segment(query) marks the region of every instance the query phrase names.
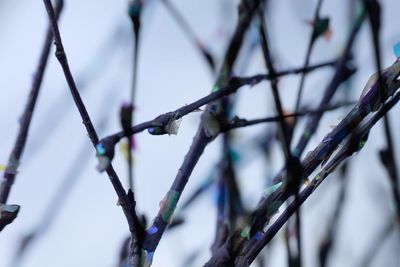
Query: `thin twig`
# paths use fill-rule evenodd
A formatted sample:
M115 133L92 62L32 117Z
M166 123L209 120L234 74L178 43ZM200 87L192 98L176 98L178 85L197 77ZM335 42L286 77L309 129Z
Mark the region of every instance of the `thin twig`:
M364 143L362 140L369 132L376 123L400 100L400 91L384 105L368 121L358 128L352 136L347 141L340 150L325 166L314 178L299 195L300 203L292 202L278 218L268 229L265 233L260 231L253 237L254 241L254 245L248 250L244 256L238 260L235 266L250 266L248 265L240 265L244 263L250 264L266 244L270 241L289 218L300 206L316 189L324 180L327 176L333 172L340 164L354 153L359 151L363 147Z
M44 211L43 215L39 217L40 219L36 227L24 235L20 242L18 249L17 249L12 261L11 266L14 267L20 266L23 261L27 251L46 234L59 214L60 214L65 203L68 199L76 184L82 176L83 171L85 170L92 155L92 151L87 146L82 145L77 155L74 159L60 183ZM97 124L100 132L104 131L111 114L108 112L104 112L104 106L111 103L115 100L115 93L111 90L104 98L99 113L103 113Z
M286 119L296 117L300 117L309 115L320 114L324 113L328 111L333 111L337 109L349 106L355 104L355 102L342 102L344 103L339 103L316 109L307 109L301 110L297 113L292 113L281 116L276 116L249 120L236 117L229 123L225 127L224 125L223 131L227 131L240 128L261 124L261 123L278 122L283 119Z
M225 172L225 166L223 166L226 160L222 159L219 170L217 182L217 212L215 228L215 234L214 241L211 247L211 252L214 254L223 243L225 243L226 239L229 235L230 230L228 217L229 217L228 205L229 205L228 201L227 201L229 193L227 187L227 178Z
M182 29L185 34L202 55L208 66L213 75L215 74L215 68L216 68L213 56L212 55L208 50L202 43L196 35L191 27L184 17L179 11L173 4L170 0L163 0L160 2L162 2L171 15Z
M221 128L223 142L222 143L222 156L220 168L220 175L218 179L218 191L220 197L218 203L217 227L216 230L215 241L212 247L212 253L216 252L219 247L224 243L229 235L237 226L239 219L247 215L243 203L240 190L237 183L237 179L234 166L234 161L232 155L232 136L230 132L224 131ZM232 99L228 97L221 100L222 104L222 113L221 111L222 122L226 123L232 111L233 106Z
M211 103L203 113L201 122L192 144L186 156L170 189L162 202L161 208L152 225L151 232L147 232L143 248L146 255L153 255L164 232L169 223L181 195L195 166L208 143L215 139L219 132L218 115L218 103ZM219 77L214 90L219 90L224 87L227 83L242 43L244 35L256 10L259 6L261 1L257 0L249 3L243 1L239 7L240 17L237 27L226 53L223 65L219 73ZM148 261L152 261L151 257L148 257Z
M391 131L389 116L385 114L383 118L384 124L384 132L387 145L385 149L381 151L380 155L383 163L388 173L388 177L390 181L395 204L398 218L400 218L400 197L398 185L399 177L398 172L398 168L396 162L394 148L394 143ZM375 61L378 77L378 81L380 85L382 95L385 94L384 85L384 77L382 76L381 69L380 42L379 43L380 35L381 13L381 8L379 2L375 0L364 0L368 15L370 23L372 36L374 47L374 51Z
M298 213L296 215L296 228L297 226L296 232L298 239L297 237L298 257L297 261L301 266L301 261L300 257L301 253L300 226L300 217ZM306 57L305 62L305 67L307 67L309 63L309 61L311 54L312 49L316 39L316 28L317 27L314 27L308 48ZM299 110L301 95L302 92L305 79L305 74L303 73L301 77L300 87L299 89L297 98L295 111L297 112ZM320 0L318 3L315 14L314 22L316 26L318 22L319 18L319 12L321 7L322 1ZM298 197L297 192L298 191L295 186L295 198L297 201ZM296 116L293 124L293 128L294 128L296 124ZM289 144L290 142L291 134L290 133L289 140ZM289 174L290 172L290 167L289 169ZM291 254L290 252L289 255Z
M285 157L288 174L287 181L288 185L287 190L295 194L295 200L298 201L299 182L297 178L301 175L302 172L298 157L292 155L290 147L292 137L292 133L295 125L291 125L289 130L289 125L283 118L284 114L278 90L278 83L277 79L271 79L271 86L276 109L280 118L279 125L281 143ZM268 34L266 24L262 8L259 11L260 25L259 30L261 38L261 44L265 63L269 73L273 74L275 73L275 69L273 65L272 58L267 38ZM301 234L300 227L301 223L300 216L300 208L296 214L296 226L297 254L295 259L299 267L301 267ZM289 263L291 263L292 255L289 244L288 242L288 247ZM305 77L304 73L301 77ZM297 117L294 117L295 122Z
M304 67L308 66L310 61L311 55L315 42L318 39L315 37L318 21L319 23L320 16L320 12L323 0L318 0L317 6L315 11L313 23L314 23L312 32L311 37L310 37L305 60ZM304 86L306 75L302 74L296 99L295 110L296 113L299 110L301 101L301 98Z
M141 27L142 0L134 0L130 3L128 12L131 19L133 31L132 30L134 39L133 46L134 46L133 51L132 82L130 102L130 107L125 111L131 114L128 115L128 124L123 126L124 130L127 134L127 132L125 128L128 128L129 126L134 124L135 107L137 86L138 60L140 39ZM132 153L133 143L133 139L128 134L126 135L128 143L128 157L127 161L128 171L128 185L133 192L134 188L133 186L134 182L133 157ZM121 118L125 115L123 112L124 108L121 111ZM125 122L121 119L123 124Z
M329 257L332 251L335 247L336 242L339 230L339 222L343 212L348 192L347 188L349 183L350 178L348 174L350 166L350 162L348 161L343 164L340 168L339 172L340 184L340 189L331 218L329 221L326 233L322 238L319 243L319 249L318 253L319 265L321 267L326 267L328 263ZM347 2L348 6L348 15L349 21L350 26L356 18L356 8L357 0L351 0ZM345 84L343 89L344 93L344 99L348 99L352 90L352 79L349 79Z
M69 66L62 42L59 30L51 1L49 0L43 0L47 11L53 34L56 47L56 56L62 68L72 96L80 114L89 137L94 147L98 144L98 137L95 129L77 88ZM126 193L117 174L111 164L105 169L118 196L119 200L119 204L122 208L129 226L129 230L132 236L132 239L139 243L143 234L140 223L135 210L135 201L132 190ZM138 256L139 251L133 251L131 257L131 262L132 266L135 261L134 257Z
M16 177L20 160L23 154L26 143L31 122L39 93L47 64L50 51L51 50L52 34L51 28L49 27L46 34L45 40L37 68L34 77L29 96L24 110L20 120L20 127L14 145L13 149L9 155L9 159L0 184L0 203L6 204L11 189ZM54 19L58 20L60 14L63 7L63 1L57 0L54 13ZM0 216L0 225L3 225L2 218Z
M332 66L337 62L335 61L329 61L306 68L297 68L276 72L275 75L269 74L259 74L247 77L232 77L226 86L221 87L220 90L215 91L200 99L189 104L183 106L173 111L165 113L156 117L156 118L133 126L128 130L115 133L107 136L101 139L100 143L108 144L112 148L123 138L127 135L133 135L151 128L150 133L165 134L169 133L164 128L170 123L183 117L188 114L198 110L203 106L208 104L223 97L234 93L241 87L245 85L249 85L253 86L264 80L269 80L278 77L312 71L325 67Z
M102 76L107 67L115 56L119 50L118 47L124 47L127 43L123 27L119 22L110 34L95 52L82 69L75 76L76 83L80 90L80 93L87 93L92 87L90 85L94 83L98 77ZM65 90L62 94L58 96L46 110L43 118L38 124L37 130L31 136L31 141L28 149L24 155L28 158L34 158L41 149L46 141L51 139L52 134L56 132L57 128L62 124L65 112L67 114L70 107L70 101L65 101L69 96L69 90ZM51 128L47 126L51 124Z
M346 47L339 61L336 66L336 71L330 83L327 87L323 98L320 103L321 106L328 104L333 96L339 85L355 72L351 71L348 66L349 55L356 36L360 29L365 17L365 10L362 10L353 27L347 42ZM277 198L282 197L282 195L276 194L272 194L268 196L263 196L253 214L253 222L251 226L250 237L251 237L258 231L262 230L265 224L268 223L271 216L268 212L269 208L274 203ZM301 155L309 141L310 137L315 131L317 128L322 115L315 115L310 117L306 124L305 130L294 151L297 156ZM230 239L237 240L236 243L246 242L245 241L241 234L242 229L238 229L235 233L231 235ZM285 170L284 168L273 180L275 184L281 184ZM229 247L224 245L220 249L221 253L227 253ZM209 263L219 262L217 258L210 258Z
M331 156L341 142L352 133L355 128L362 122L365 117L378 109L381 102L379 85L376 82L372 84L367 93L361 96L358 103L348 114L322 141L313 151L309 152L305 158L301 163L303 170L302 176L297 179L302 180L309 176L320 164L324 164ZM277 211L284 201L286 201L290 195L287 191L287 186L286 182L287 174L284 172L279 175L279 182L266 190L274 192L264 195L253 214L254 218L251 230L256 232L250 232L249 239L239 253L244 254L252 248L253 244L253 238L256 233L263 230L264 226ZM397 75L392 79L386 79L385 88L390 88L386 93L383 100L386 100L394 94L396 89L400 88L400 83L396 79L400 74L400 61L396 61L391 67L387 68L384 72L386 76L395 71ZM239 230L230 238L236 238L241 235ZM237 242L246 242L243 238ZM370 79L373 79L373 75Z
M333 97L340 85L353 75L355 72L355 68L348 63L351 58L352 50L353 45L361 27L361 26L365 19L366 15L365 9L363 8L355 21L347 41L344 51L341 56L336 66L336 71L326 89L323 97L320 102L320 106L327 105ZM322 117L322 114L318 114L310 117L307 122L303 132L294 150L295 154L300 157L303 153L306 147L309 142L311 137L317 129L320 121Z
M328 259L333 247L334 247L338 232L339 222L343 209L345 202L346 196L349 177L347 177L348 167L348 162L346 162L341 166L340 171L339 177L340 181L340 189L338 197L336 201L333 213L328 223L328 228L327 232L320 241L318 254L319 262L319 267L326 267L327 265Z

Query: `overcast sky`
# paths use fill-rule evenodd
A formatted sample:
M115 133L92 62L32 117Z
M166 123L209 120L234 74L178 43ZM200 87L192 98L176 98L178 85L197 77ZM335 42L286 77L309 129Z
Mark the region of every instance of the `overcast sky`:
M127 234L126 222L108 178L96 170L96 158L78 113L68 92L62 71L52 52L39 98L26 148L9 202L21 205L21 210L17 219L0 234L0 266L9 266L21 236L36 227L43 217L47 207L60 183L74 166L78 153L86 153L87 162L59 215L49 229L27 254L21 266L27 267L50 266L115 266L121 244ZM72 72L78 78L85 72L97 74L82 89L82 97L96 127L101 127L100 137L119 130L118 113L120 104L128 99L131 79L132 40L130 22L126 13L127 1L66 0L60 23L60 29ZM211 92L214 79L200 55L159 1L151 0L144 14L139 64L136 121L141 122L191 102ZM5 164L14 141L18 127L18 119L24 107L47 27L47 15L42 1L0 0L0 7L0 163ZM368 245L394 212L387 177L377 157L377 150L383 147L382 126L379 122L371 133L366 147L352 160L347 201L339 225L339 236L331 262L332 266L357 266L365 254ZM191 143L199 122L200 113L193 113L184 118L177 136L152 136L145 132L137 135L137 149L135 153L135 182L138 210L153 219L158 210L160 201L170 186ZM214 191L210 190L184 214L187 222L184 226L166 234L155 254L153 267L179 267L187 255L198 249L201 253L192 266L199 266L207 260L214 233L216 213ZM268 23L278 69L302 66L311 29L306 22L312 18L317 0L282 0L272 2ZM185 16L201 40L220 62L236 20L235 4L228 0L171 0ZM317 247L331 217L339 186L336 176L332 174L304 205L303 218L305 266L317 266ZM264 158L246 146L265 127L258 127L237 131L235 141L239 150L248 161L237 171L248 207L254 207L261 195L266 175L272 175L282 167L282 154L276 145L272 166L266 166ZM319 39L312 55L312 63L332 59L342 51L349 30L348 11L348 0L325 0L322 9L322 15L331 17L332 39ZM269 88L265 82L257 86L241 88L236 113L243 117L252 118L275 114ZM356 60L359 68L354 78L351 100L357 100L365 83L374 70L374 64L368 24L364 24L355 47ZM389 66L395 59L391 48L400 38L399 18L400 0L381 1L383 8L382 53L384 66ZM206 150L195 169L183 194L183 200L206 178L219 159L220 140L216 139ZM315 106L333 72L330 68L308 75L302 102ZM400 249L398 227L391 237L387 240L371 266L399 266L399 256L392 253ZM248 75L265 72L260 50L256 49L250 58L242 54L236 69L237 75ZM284 105L287 109L293 108L299 77L281 78L279 83ZM320 129L311 141L308 150L314 148L348 110L344 109L325 116ZM282 232L272 242L268 260L278 266L285 266L285 252ZM119 150L114 161L116 170L125 184L126 164ZM397 137L400 125L397 115L399 108L394 108L390 114ZM107 53L100 52L105 43L112 43ZM113 34L117 28L120 32L118 39ZM397 152L400 143L395 140ZM100 61L109 58L104 65Z

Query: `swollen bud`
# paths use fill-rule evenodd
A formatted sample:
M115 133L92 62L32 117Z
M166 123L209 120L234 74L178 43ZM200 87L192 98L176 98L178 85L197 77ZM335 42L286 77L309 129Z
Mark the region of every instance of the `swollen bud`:
M331 33L329 25L330 25L330 21L329 17L325 17L327 18L320 18L316 21L312 23L309 23L313 26L314 26L312 37L313 40L315 40L321 36L324 35L328 40L330 37Z
M177 135L182 119L183 118L178 118L172 113L166 113L168 114L161 115L154 120L155 121L154 125L157 125L148 129L148 132L153 135L162 135L166 134L171 135Z
M141 0L131 0L129 3L128 9L128 13L132 21L134 28L136 34L138 34L140 27L140 16L142 8L142 4L143 5Z
M129 3L128 9L128 13L131 18L133 19L135 17L139 16L142 8L142 1L140 0L131 0Z
M6 225L12 223L17 216L20 209L20 206L18 205L12 205L4 204L0 204L0 231L2 231Z
M98 163L97 168L99 172L102 172L106 170L109 166L110 165L115 153L115 143L113 140L109 139L104 139L99 142L96 146L96 155L98 159Z

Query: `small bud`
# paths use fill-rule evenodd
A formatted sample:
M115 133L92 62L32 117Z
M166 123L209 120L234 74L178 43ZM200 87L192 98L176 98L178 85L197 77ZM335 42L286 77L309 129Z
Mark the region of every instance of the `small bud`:
M18 205L12 205L4 204L0 204L0 230L1 232L4 228L6 226L14 221L14 220L17 216L20 209L20 206Z
M153 135L162 135L166 134L165 130L161 127L153 127L148 129L148 133L149 133Z
M148 132L153 135L162 135L166 134L171 135L176 135L178 132L182 118L176 119L172 117L169 121L161 120L159 121L159 125L161 126L152 127L148 129Z
M139 16L139 15L141 11L142 5L142 1L140 0L131 0L129 3L128 9L128 13L131 18Z
M102 172L106 170L109 166L110 165L115 153L114 148L115 144L116 143L111 140L107 139L104 139L99 142L96 146L96 155L98 159L98 163L97 167L98 171Z
M329 40L329 39L331 36L332 32L331 32L329 27L330 25L330 18L328 17L324 17L326 18L321 18L314 22L308 22L310 25L314 27L313 30L313 32L312 39L315 40L321 36L325 36L325 38Z

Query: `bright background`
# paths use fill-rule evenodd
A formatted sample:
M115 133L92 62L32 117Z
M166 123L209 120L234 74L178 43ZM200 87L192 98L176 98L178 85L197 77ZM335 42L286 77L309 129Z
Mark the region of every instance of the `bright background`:
M19 217L0 234L0 266L10 266L13 255L21 237L36 226L43 217L48 204L62 180L76 166L75 159L82 149L88 154L88 161L67 201L51 227L28 252L21 265L25 267L42 266L115 266L122 241L127 236L127 227L122 211L116 204L116 196L106 174L99 174L95 168L96 159L77 111L68 92L62 71L52 52L39 98L26 148L9 202L22 205ZM62 37L73 74L77 77L88 68L90 74L99 64L98 52L103 43L109 42L116 27L120 27L122 38L112 41L112 58L84 89L82 97L96 126L106 117L107 125L99 136L104 136L119 130L118 115L119 105L130 96L132 38L130 30L130 21L126 13L127 1L66 0L60 23ZM144 121L193 101L207 94L212 89L213 79L203 59L182 32L160 1L152 0L144 13L139 68L136 122ZM18 129L18 119L24 107L47 27L47 16L42 1L2 0L0 6L0 163L5 164ZM382 126L380 122L371 132L367 145L352 161L347 199L340 221L338 239L330 261L331 266L358 266L372 241L394 213L390 188L386 174L379 161L377 151L383 147ZM157 137L144 133L137 135L138 148L135 153L136 194L139 211L152 218L157 214L159 203L171 184L190 145L201 115L195 112L183 119L178 135ZM156 253L153 266L159 267L180 266L187 256L197 249L201 251L192 266L199 266L207 260L214 233L215 218L214 191L210 190L184 214L187 221L185 225L165 235ZM312 19L317 0L282 0L272 2L269 22L271 38L279 69L302 66L311 29L305 21ZM171 0L185 16L199 37L211 50L220 62L236 20L235 1L223 0ZM304 266L317 266L317 249L332 214L339 187L336 177L332 175L306 203L303 210ZM240 167L239 176L248 207L254 207L262 192L266 175L272 175L282 167L282 156L279 145L275 145L273 164L267 166L262 155L246 147L265 127L258 126L237 132L235 142L249 162ZM312 63L332 59L342 50L349 29L348 14L348 0L325 0L322 9L322 15L331 17L333 35L330 41L319 39L312 56ZM241 89L237 112L241 117L252 118L275 114L268 84L263 83L255 87ZM352 100L357 100L364 85L374 70L374 61L368 24L364 24L355 47L358 71L353 80ZM400 38L399 17L400 1L381 0L383 8L382 53L384 67L394 62L392 47ZM183 199L209 175L211 169L219 160L220 143L218 138L206 150L195 169L183 195ZM307 78L303 102L315 107L333 71L328 68L311 74ZM399 232L398 227L385 242L371 266L399 266ZM248 75L265 72L261 53L258 47L250 57L244 53L238 63L237 75ZM292 76L281 80L279 84L285 107L290 109L294 103L300 77ZM276 236L268 251L268 261L274 266L285 266L286 254L282 232ZM325 116L318 132L312 139L308 149L312 149L346 111L341 110ZM124 182L126 174L125 162L119 152L114 161L116 170ZM395 108L391 113L394 136L398 136L400 124L397 116L399 109ZM243 72L245 61L249 62L248 68ZM396 152L400 148L396 138ZM335 100L341 100L339 92ZM102 52L100 58L107 56Z

